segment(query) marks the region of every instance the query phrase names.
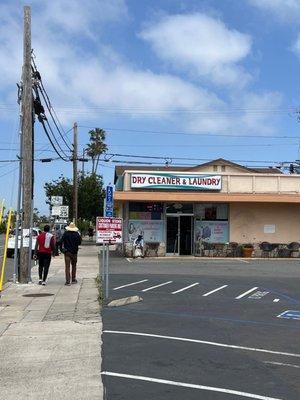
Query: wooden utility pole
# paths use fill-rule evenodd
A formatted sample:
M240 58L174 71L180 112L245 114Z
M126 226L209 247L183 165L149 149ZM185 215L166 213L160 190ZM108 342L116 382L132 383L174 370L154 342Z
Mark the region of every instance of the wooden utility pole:
M32 103L32 82L31 59L31 10L29 6L24 6L24 26L23 49L23 61L22 80L23 84L22 99L22 108L23 122L22 126L23 148L23 176L22 197L23 219L23 229L29 233L31 229L32 197L33 182L32 181L32 161L33 157L32 148L32 130L33 126ZM22 283L28 283L28 279L30 272L31 249L29 247L29 239L28 241L28 245L21 248L20 261L20 274L19 281Z
M78 129L77 124L75 121L73 128L73 133L74 137L73 138L73 219L75 223L76 224L77 224L78 216L78 173L77 169L78 153Z

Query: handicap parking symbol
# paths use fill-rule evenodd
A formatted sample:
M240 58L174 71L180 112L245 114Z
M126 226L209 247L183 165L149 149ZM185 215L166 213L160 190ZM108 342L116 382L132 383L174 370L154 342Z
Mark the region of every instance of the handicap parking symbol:
M300 320L300 311L290 310L286 310L288 311L285 311L276 317L282 318L291 319L293 319Z

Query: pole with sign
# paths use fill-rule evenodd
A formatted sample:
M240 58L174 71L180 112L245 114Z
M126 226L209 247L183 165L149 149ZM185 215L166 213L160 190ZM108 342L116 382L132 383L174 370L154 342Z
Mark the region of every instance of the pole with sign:
M102 244L102 284L105 289L104 295L106 300L109 296L109 245L112 244L122 243L122 228L123 222L121 218L113 218L97 217L96 224L96 244ZM99 261L100 263L100 256ZM99 275L100 277L100 270Z

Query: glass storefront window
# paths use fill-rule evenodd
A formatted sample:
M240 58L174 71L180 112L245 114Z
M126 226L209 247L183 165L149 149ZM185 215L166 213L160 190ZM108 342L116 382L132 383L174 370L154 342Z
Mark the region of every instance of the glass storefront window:
M228 219L228 204L219 204L215 203L211 204L207 203L197 203L199 204L195 204L195 217L201 219L201 220L212 221L227 221Z
M193 214L194 210L193 209L193 203L169 203L167 204L166 213L169 214Z
M131 202L133 203L129 203L129 219L136 220L161 220L162 218L163 208L163 204L162 203L158 203L148 202L149 203L141 202Z

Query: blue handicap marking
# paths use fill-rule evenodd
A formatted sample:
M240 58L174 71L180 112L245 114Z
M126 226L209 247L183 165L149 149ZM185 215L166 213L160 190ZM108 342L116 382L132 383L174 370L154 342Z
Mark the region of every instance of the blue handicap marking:
M279 315L278 316L279 318L283 318L292 319L300 320L300 311L290 310L286 310L288 311L285 311Z

